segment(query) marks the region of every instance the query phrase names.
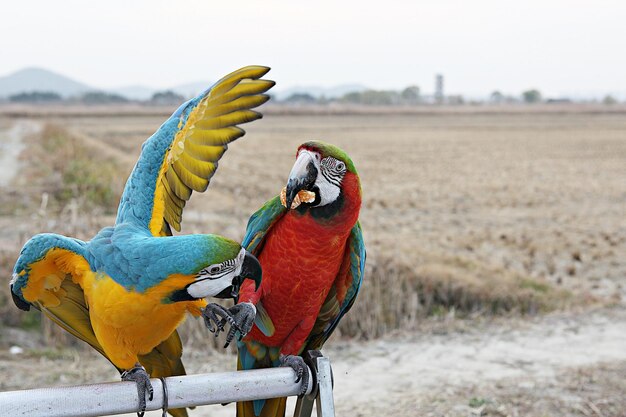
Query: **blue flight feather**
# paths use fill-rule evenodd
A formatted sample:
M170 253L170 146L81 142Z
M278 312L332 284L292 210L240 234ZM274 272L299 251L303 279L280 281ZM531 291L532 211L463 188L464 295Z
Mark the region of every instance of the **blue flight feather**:
M206 95L210 93L212 86L198 96L182 104L142 146L142 152L126 184L118 209L116 224L128 222L141 226L147 229L151 220L158 175L165 157L180 126L184 126L191 112Z
M266 234L271 228L273 224L277 221L287 212L286 208L282 205L278 196L268 201L256 212L250 217L247 225L246 234L243 239L242 246L255 255L258 255L261 248L260 244L263 240Z
M49 233L34 235L24 246L16 263L13 271L14 275L11 284L13 293L23 299L22 288L28 283L28 277L29 265L44 258L48 251L54 247L70 251L82 256L86 255L86 243L74 238L69 238L61 235ZM17 275L23 271L27 272L22 275Z
M360 290L362 283L364 273L366 257L366 252L362 234L362 229L358 221L351 231L347 244L347 248L349 251L350 267L349 271L351 280L351 283L346 292L345 298L341 303L339 310L339 314L331 321L327 324L319 341L319 346L310 346L310 348L318 349L330 336L343 316L347 313L352 306Z

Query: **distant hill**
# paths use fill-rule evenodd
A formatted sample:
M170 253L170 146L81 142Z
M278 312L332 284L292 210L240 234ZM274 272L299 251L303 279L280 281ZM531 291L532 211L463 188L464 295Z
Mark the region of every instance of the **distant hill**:
M360 84L345 84L331 87L309 86L297 86L281 90L275 93L276 99L283 100L294 94L308 94L316 98L319 98L323 96L326 98L338 98L348 93L355 92L361 92L369 89L367 87Z
M43 92L53 92L57 93L63 97L67 97L95 90L94 88L52 71L40 68L26 68L0 78L0 97L7 97L18 93L38 91Z
M86 92L103 91L120 95L132 100L149 100L154 93L170 90L187 98L192 97L211 86L212 82L200 82L188 83L168 88L154 88L142 85L133 85L107 89L103 89L87 85L55 72L41 68L25 68L5 76L0 76L0 98L22 93L33 92L54 92L65 98L80 95Z
M211 86L213 82L205 81L193 82L165 88L154 88L142 85L132 85L115 88L103 89L96 86L90 86L55 72L41 68L26 68L0 78L0 98L27 92L54 92L65 98L80 95L86 92L98 91L117 94L132 100L148 100L157 92L172 91L187 98L191 98ZM294 94L307 94L317 98L323 97L330 98L337 98L351 92L361 92L367 90L367 87L359 84L345 84L331 87L309 86L297 86L271 93L279 100L283 100Z

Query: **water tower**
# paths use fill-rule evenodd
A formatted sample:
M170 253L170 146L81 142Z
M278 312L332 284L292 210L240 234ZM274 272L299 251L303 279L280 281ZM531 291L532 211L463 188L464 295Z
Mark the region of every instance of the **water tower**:
M435 102L439 104L443 103L444 99L444 78L442 74L436 74L435 87L435 92L434 99L435 97Z

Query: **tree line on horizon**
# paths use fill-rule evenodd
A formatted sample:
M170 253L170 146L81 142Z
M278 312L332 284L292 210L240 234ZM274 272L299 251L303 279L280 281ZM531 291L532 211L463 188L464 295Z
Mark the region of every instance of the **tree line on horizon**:
M275 102L294 105L308 105L312 104L325 105L332 103L372 106L409 106L435 104L446 105L481 104L485 103L498 104L507 104L524 103L528 104L545 103L569 103L574 101L567 98L544 98L541 92L535 88L524 91L518 96L504 94L497 90L491 93L487 100L473 100L467 101L462 95L432 96L422 94L418 86L413 85L400 90L376 90L372 89L350 92L339 97L327 98L323 96L317 97L309 93L303 92L294 93L280 101L274 98ZM133 100L118 94L99 91L87 92L77 96L66 98L55 92L49 91L35 91L18 93L8 97L8 102L28 104L49 104L62 103L69 104L104 105L134 103L152 105L177 105L185 101L185 97L170 90L155 92L148 100ZM608 105L619 103L614 97L608 95L601 102Z
M185 101L185 97L172 91L168 90L154 93L149 100L133 100L119 94L97 91L86 92L77 96L66 98L55 92L49 91L36 91L24 92L12 95L8 97L8 101L13 103L34 104L47 104L64 103L69 104L74 103L92 105L124 104L129 103L136 103L156 105L176 105Z
M402 90L375 90L371 89L358 92L351 92L337 98L316 97L307 93L295 93L281 101L288 103L303 104L327 104L332 102L375 106L392 106L434 104L461 105L466 104L508 104L523 103L527 104L548 103L571 103L575 101L568 98L545 98L539 90L531 89L523 91L519 96L511 95L506 95L497 90L491 93L487 100L467 100L461 95L449 95L440 97L434 96L422 95L419 86L409 86ZM619 103L612 95L608 95L603 98L602 103L609 105Z

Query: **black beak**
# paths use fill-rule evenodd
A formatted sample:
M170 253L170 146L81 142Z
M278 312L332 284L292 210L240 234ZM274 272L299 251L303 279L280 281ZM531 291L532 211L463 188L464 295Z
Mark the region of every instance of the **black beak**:
M312 191L314 185L318 175L318 171L312 157L307 153L302 153L297 159L291 171L286 188L286 206L289 210L293 201L299 191L304 190Z
M252 279L255 283L255 291L258 290L262 280L262 269L260 264L256 257L250 253L246 251L240 274L233 278L232 285L226 288L214 297L219 298L232 298L236 300L239 295L239 291L244 279Z
M258 290L262 280L262 268L260 263L256 257L250 253L246 251L243 263L241 272L238 278L240 280L246 279L250 279L254 280L255 284L255 291Z

